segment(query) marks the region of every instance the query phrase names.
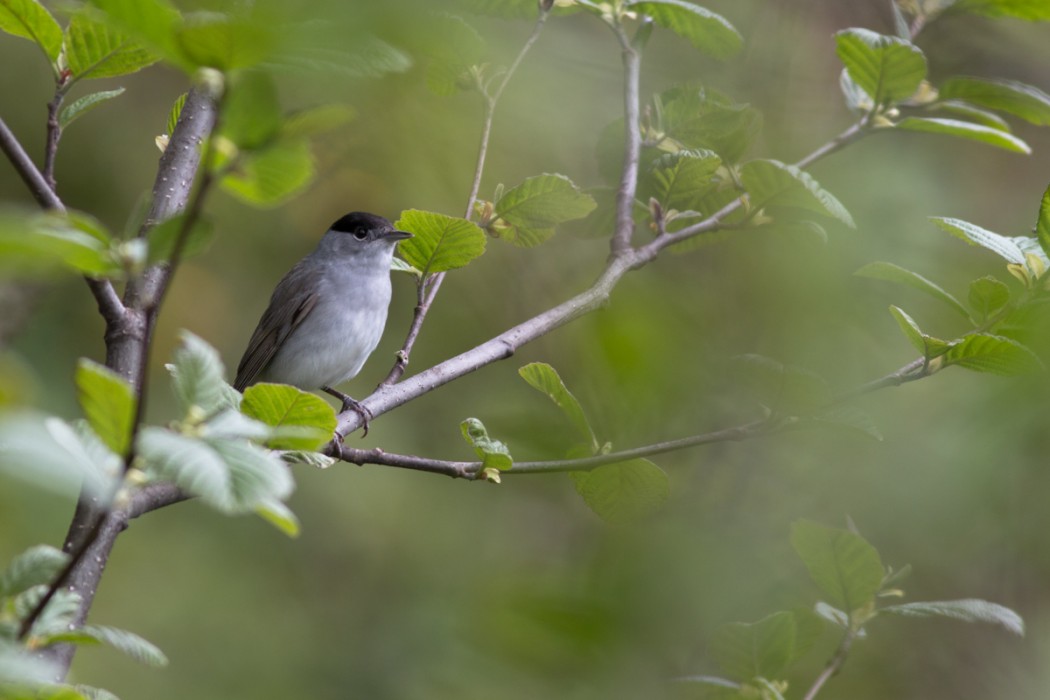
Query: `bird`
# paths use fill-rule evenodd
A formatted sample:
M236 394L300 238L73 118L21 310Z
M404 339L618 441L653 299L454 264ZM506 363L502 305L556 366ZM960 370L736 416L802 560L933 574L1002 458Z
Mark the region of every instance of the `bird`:
M333 387L356 376L379 342L385 327L391 296L390 264L398 242L413 235L397 229L387 218L364 212L352 212L336 220L323 236L314 251L298 262L277 284L239 363L233 387L242 392L256 382L271 382L292 385L305 390L319 389L342 401L341 411L354 410L362 417L365 436L371 416L363 405Z

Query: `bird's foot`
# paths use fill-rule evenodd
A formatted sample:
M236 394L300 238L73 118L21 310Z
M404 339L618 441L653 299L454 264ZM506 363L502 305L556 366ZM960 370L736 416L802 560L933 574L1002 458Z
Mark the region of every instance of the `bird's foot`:
M363 431L362 438L368 434L370 420L375 417L371 413L368 408L348 395L344 393L327 386L322 386L321 389L325 392L341 400L342 404L340 412L345 412L351 409L361 417ZM346 437L336 431L336 434L339 438L341 442Z

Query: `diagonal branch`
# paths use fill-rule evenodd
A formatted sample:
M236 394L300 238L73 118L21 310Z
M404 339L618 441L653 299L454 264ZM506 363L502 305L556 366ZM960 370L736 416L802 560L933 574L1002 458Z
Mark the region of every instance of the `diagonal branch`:
M640 100L639 96L641 55L639 48L633 45L622 26L616 26L615 30L622 47L622 58L624 70L624 112L625 124L624 159L620 181L616 194L616 215L614 231L611 242L611 255L619 255L630 249L634 226L633 209L637 187L641 140L639 128L639 118Z

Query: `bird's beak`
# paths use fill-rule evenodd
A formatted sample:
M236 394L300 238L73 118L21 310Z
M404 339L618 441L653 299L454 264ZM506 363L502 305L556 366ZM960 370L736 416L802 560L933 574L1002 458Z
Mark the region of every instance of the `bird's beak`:
M383 238L397 241L402 240L413 237L413 234L406 232L393 230L384 233Z

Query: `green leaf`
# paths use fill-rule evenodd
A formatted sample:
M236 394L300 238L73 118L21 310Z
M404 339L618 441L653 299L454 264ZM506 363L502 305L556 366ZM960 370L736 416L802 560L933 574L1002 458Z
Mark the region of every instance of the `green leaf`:
M46 545L36 545L17 555L0 575L0 599L17 595L35 586L49 583L68 562L69 555L56 548Z
M877 441L883 441L883 436L870 414L857 407L848 405L838 407L818 414L811 419L817 423L828 426L843 428L858 432Z
M38 44L52 63L57 62L62 46L62 31L56 20L45 7L36 0L0 0L0 30L16 36L28 39Z
M720 157L712 151L704 149L685 150L663 155L655 161L647 174L647 180L644 184L649 196L655 197L663 206L665 210L671 209L682 210L694 209L702 195L720 184L720 180L715 176L722 164Z
M176 243L182 231L187 214L179 214L156 225L147 232L149 263L171 260ZM196 216L186 234L180 253L182 261L206 251L214 238L214 227L210 220Z
M73 214L65 215L54 213L22 213L15 211L0 212L0 272L17 276L36 275L66 268L91 276L117 275L122 271L113 254L112 242L103 230L89 223L88 219Z
M1010 291L1006 284L991 276L985 276L972 281L969 288L969 303L976 313L979 319L983 320L988 318L1003 308L1010 301Z
M222 179L221 186L229 193L249 204L262 207L271 207L279 205L300 192L312 181L315 174L313 158L308 144L304 141L281 141L261 151L242 157L234 171Z
M397 229L414 234L412 238L402 241L398 249L402 258L411 265L422 271L426 275L463 267L485 252L486 235L477 225L465 219L415 209L404 211L395 225Z
M285 462L292 464L303 464L320 469L326 469L338 462L337 459L321 453L311 451L291 450L281 452L280 455Z
M970 315L966 307L953 296L938 285L917 273L889 262L876 261L868 264L857 270L854 275L891 282L913 288L943 302L955 310L965 318L969 319Z
M184 24L176 33L176 42L185 56L197 66L214 68L226 72L251 67L261 62L272 54L277 44L278 32L270 23L253 18L215 12L198 12L186 16Z
M663 152L672 152L683 148L712 150L728 163L737 163L761 131L762 118L760 112L749 105L735 102L725 94L706 86L694 84L676 87L661 93L653 99L653 108L660 130L666 134L658 146ZM613 131L615 149L611 153L614 168L617 175L622 164L623 122Z
M197 409L207 415L229 405L223 387L225 383L225 368L216 350L199 337L183 329L180 334L180 343L173 356L173 363L166 366L171 374L174 392L179 401L182 412L186 415Z
M120 698L108 690L82 684L77 684L73 687L76 692L81 693L81 696L87 700L120 700Z
M462 18L448 14L434 13L429 19L427 32L419 49L429 59L426 71L426 82L429 89L437 95L451 95L472 84L463 78L471 67L482 61L486 51L486 45L480 34Z
M183 107L185 103L188 93L182 93L174 102L170 111L169 114L166 125L166 132L169 137L173 134Z
M1050 95L1034 86L1015 81L999 79L988 79L963 76L947 80L940 88L940 98L946 100L960 100L986 108L1005 112L1040 126L1050 125Z
M1007 376L1014 376L1038 372L1044 369L1043 363L1030 349L1018 342L1009 338L988 334L971 334L952 346L945 355L945 365L956 365L973 370Z
M976 141L1014 152L1030 154L1032 149L1022 140L998 129L978 124L951 119L907 117L896 124L896 128L913 131L943 134Z
M168 659L160 649L150 642L132 632L107 626L95 625L83 625L77 631L111 647L146 665L154 667L162 667L168 665Z
M275 82L271 74L257 70L244 72L230 85L224 102L220 130L220 134L231 141L241 150L255 150L271 144L282 128L282 115Z
M297 517L284 503L275 499L262 499L255 509L256 513L265 520L272 524L289 537L297 537L300 533L300 523Z
M63 109L59 116L59 122L60 128L65 129L78 118L102 103L122 94L126 90L122 87L114 90L92 93L84 96L76 100Z
M665 472L648 459L635 459L618 463L605 465L586 472L570 472L576 488L585 503L601 518L612 525L627 525L643 519L661 508L669 496L669 481Z
M157 52L170 62L186 70L191 70L197 67L188 63L175 41L176 32L182 23L182 16L169 0L90 0L90 3L104 12L108 19L107 26L126 34Z
M1006 121L996 114L959 100L949 100L935 103L931 108L940 111L946 111L964 117L969 121L978 123L991 128L1006 132L1010 132L1010 126Z
M1048 187L1043 196L1041 201L1038 220L1035 229L1037 239L1043 253L1050 258L1050 187Z
M951 348L952 344L924 333L910 315L898 307L891 305L890 311L908 340L928 360L944 354Z
M99 21L89 12L79 12L73 15L66 30L64 50L70 72L74 80L107 78L134 73L156 62L158 57L146 48L108 24Z
M644 0L631 2L627 6L629 10L643 13L651 17L655 22L688 40L698 50L716 58L725 59L735 55L744 44L741 35L724 17L695 4L681 0Z
M256 511L276 500L285 500L292 492L295 486L288 466L274 453L244 440L208 440L208 445L223 459L229 475L228 507L222 509L227 512L240 513Z
M719 666L732 678L744 681L757 677L775 678L786 667L793 657L796 628L794 615L789 612L778 612L755 623L731 623L720 626L714 633L711 643L711 650Z
M536 0L458 0L457 4L462 5L465 10L479 14L491 15L507 19L534 19L538 13L538 5Z
M229 470L221 456L205 442L158 427L147 426L140 431L138 439L138 455L145 461L147 473L152 472L156 477L173 481L180 488L199 497L208 505L224 512L234 512L235 508L230 494L231 490Z
M370 36L359 36L347 38L344 32L340 31L338 44L328 45L318 45L315 23L305 22L300 36L288 41L282 37L282 49L261 64L266 68L287 73L337 76L356 79L369 78L378 78L391 73L402 73L414 64L409 54L385 42Z
M884 607L878 611L909 617L944 617L969 622L980 622L996 624L1019 636L1024 636L1025 628L1023 620L1016 612L1002 605L979 599L964 599L949 601L914 602Z
M391 269L392 271L409 273L413 275L418 279L422 279L423 273L412 265L397 257L391 259Z
M591 444L591 453L597 453L600 447L599 442L580 404L574 395L568 390L557 371L550 364L537 362L519 368L518 373L529 385L548 396L568 418L581 436Z
M0 443L1 447L0 472L15 479L25 480L41 488L67 495L70 488L82 487L90 496L108 498L112 491L112 482L120 467L120 459L104 448L97 449L67 423L56 418L27 413L16 412L0 415Z
M336 415L330 404L317 396L288 385L260 383L245 389L241 410L244 414L276 429L276 436L266 444L272 449L314 451L331 439L337 424Z
M883 35L861 28L851 28L836 33L836 51L853 81L879 105L903 100L913 95L926 75L927 65L922 51L908 41L895 37Z
M797 366L783 364L776 360L757 354L745 354L733 358L741 374L741 379L749 385L762 403L779 413L806 415L818 410L830 401L831 395L826 381L814 372Z
M931 217L931 221L945 231L971 244L980 246L995 253L1011 263L1020 264L1025 264L1025 254L1014 239L994 233L974 224L953 218L941 217Z
M496 237L504 239L523 247L533 247L553 236L557 225L585 217L596 207L596 203L590 195L581 192L569 178L556 174L545 174L528 178L520 185L509 190L495 203L495 213L502 221L488 230Z
M1050 7L1041 0L960 0L950 6L952 10L993 17L1011 17L1024 20L1035 21L1043 21L1050 20Z
M808 173L794 166L785 164L776 160L751 160L744 164L740 171L740 178L751 199L752 205L755 209L770 206L780 206L801 209L835 218L851 228L856 227L847 209L832 195L821 187Z
M281 138L299 139L311 137L340 128L353 120L357 114L351 106L339 104L329 104L299 111L288 116L281 125Z
M473 447L477 455L483 462L483 469L496 469L502 471L511 469L513 465L513 459L506 444L489 436L482 422L475 418L468 418L461 422L461 432L466 442Z
M29 632L34 644L43 644L51 637L69 630L80 611L82 599L78 593L63 589L58 589L33 624ZM27 590L15 598L13 602L15 613L19 620L25 619L44 597L48 587L41 585Z
M884 570L878 552L860 536L847 530L830 528L808 520L798 520L793 524L791 537L792 545L804 563L812 579L828 598L831 604L850 612L872 601L880 587L884 574Z
M92 429L107 447L119 456L126 453L130 442L135 413L136 400L130 383L111 369L83 358L78 362L75 380L79 403Z

